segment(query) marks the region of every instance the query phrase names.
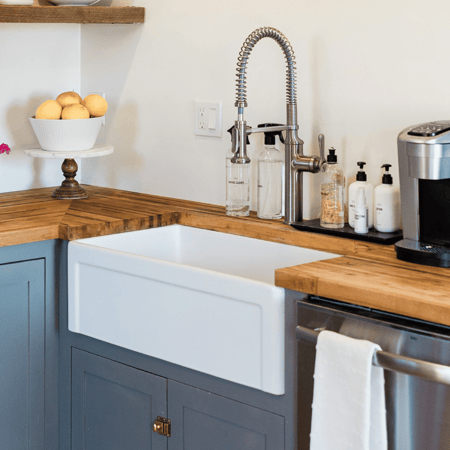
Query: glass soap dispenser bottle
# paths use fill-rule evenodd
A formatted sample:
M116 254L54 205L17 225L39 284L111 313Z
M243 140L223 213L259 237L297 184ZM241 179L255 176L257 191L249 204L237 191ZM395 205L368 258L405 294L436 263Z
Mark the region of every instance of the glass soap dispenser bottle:
M278 135L282 144L284 141L281 131L274 131L270 132L264 132L264 148L260 153L258 158L257 189L257 216L262 219L280 219L282 216L283 176L283 169L284 159L282 154L275 146L276 136ZM262 128L280 126L280 124L267 123L263 124L259 124L257 128Z
M338 162L335 148L330 148L327 156L327 160L322 166L322 173L323 180L321 184L321 203L320 226L327 228L344 228L344 214L345 210L344 201L344 190L345 184L342 166Z
M251 164L249 163L244 164L232 163L231 160L234 155L232 146L226 157L226 214L230 216L236 216L240 217L249 215L250 209L250 191L251 169ZM236 131L234 126L227 130L230 134L233 142L233 133ZM250 144L248 137L247 138L246 145Z

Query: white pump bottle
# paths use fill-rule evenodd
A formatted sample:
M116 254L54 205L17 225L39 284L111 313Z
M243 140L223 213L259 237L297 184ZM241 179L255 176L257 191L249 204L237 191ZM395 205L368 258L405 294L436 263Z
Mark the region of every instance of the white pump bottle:
M399 188L393 185L393 180L391 175L389 172L390 164L383 164L381 167L386 169L382 179L382 184L376 187L374 192L375 214L375 222L374 226L377 231L389 233L399 230L401 226L400 205L400 195Z
M367 181L367 176L363 169L366 162L359 162L356 164L360 167L360 171L358 171L356 178L356 182L352 183L349 187L349 198L348 203L349 207L348 216L349 225L355 229L355 209L357 204L358 196L358 192L360 187L364 188L365 199L368 209L368 227L369 229L373 227L374 219L373 197L374 189L373 185Z

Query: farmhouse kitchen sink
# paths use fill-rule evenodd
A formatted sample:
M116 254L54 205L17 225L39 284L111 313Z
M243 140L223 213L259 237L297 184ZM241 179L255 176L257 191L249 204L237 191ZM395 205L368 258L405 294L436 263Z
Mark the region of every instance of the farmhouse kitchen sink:
M178 225L73 241L68 244L69 298L69 330L160 359L276 395L284 394L284 289L274 286L274 269L336 257L333 254L228 234Z

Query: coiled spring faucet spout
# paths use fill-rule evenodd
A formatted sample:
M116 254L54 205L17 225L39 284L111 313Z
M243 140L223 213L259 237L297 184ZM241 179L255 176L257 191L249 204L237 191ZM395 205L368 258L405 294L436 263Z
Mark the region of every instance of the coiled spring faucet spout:
M237 69L237 95L235 105L238 109L238 119L235 123L233 135L233 149L234 155L231 163L246 164L250 163L246 148L247 136L252 133L282 130L286 130L285 147L285 218L284 223L289 224L302 221L302 173L306 171L316 173L320 171L321 159L316 156L303 156L303 141L298 138L296 91L295 57L291 45L285 36L275 28L264 27L256 30L248 36L242 47L238 58ZM244 108L248 106L246 98L246 68L250 53L258 41L265 37L269 37L275 40L282 49L285 55L287 66L286 110L287 114L286 125L269 128L255 128L247 127L244 117Z

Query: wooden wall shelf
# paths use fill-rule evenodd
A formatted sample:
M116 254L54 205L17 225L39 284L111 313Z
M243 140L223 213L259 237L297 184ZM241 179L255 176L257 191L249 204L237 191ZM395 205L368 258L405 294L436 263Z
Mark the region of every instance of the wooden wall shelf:
M145 7L106 7L94 6L90 7L76 6L10 6L0 5L0 23L72 23L123 24L144 23L145 14Z

